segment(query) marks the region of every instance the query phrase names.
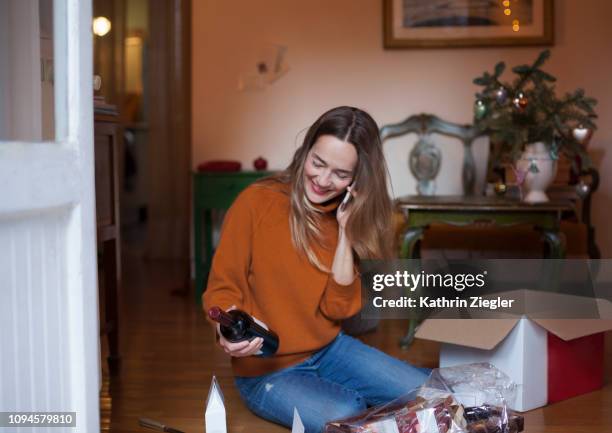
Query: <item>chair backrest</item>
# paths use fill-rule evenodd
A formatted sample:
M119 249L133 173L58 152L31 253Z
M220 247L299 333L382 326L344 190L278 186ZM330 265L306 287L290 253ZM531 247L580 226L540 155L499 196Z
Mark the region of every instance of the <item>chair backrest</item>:
M472 146L473 141L482 134L471 125L463 125L443 120L434 115L423 113L411 116L402 122L383 126L380 130L381 141L411 133L416 133L419 137L409 155L409 169L417 180L417 192L421 195L431 195L435 193L436 185L435 181L440 169L442 159L442 155L435 142L431 139L430 135L435 133L456 138L462 142L464 150L462 172L463 195L475 195L476 170Z

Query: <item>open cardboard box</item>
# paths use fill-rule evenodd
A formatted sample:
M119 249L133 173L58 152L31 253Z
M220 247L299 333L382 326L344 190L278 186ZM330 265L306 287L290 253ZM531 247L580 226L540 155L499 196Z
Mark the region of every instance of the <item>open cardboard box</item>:
M444 367L477 362L489 362L508 375L518 386L517 397L513 409L519 411L526 411L601 388L604 380L604 332L612 328L611 316L607 311L599 316L607 319L564 319L536 318L527 316L493 319L428 319L423 322L416 333L416 337L443 343L440 352L440 367ZM599 303L600 311L609 309L609 302Z

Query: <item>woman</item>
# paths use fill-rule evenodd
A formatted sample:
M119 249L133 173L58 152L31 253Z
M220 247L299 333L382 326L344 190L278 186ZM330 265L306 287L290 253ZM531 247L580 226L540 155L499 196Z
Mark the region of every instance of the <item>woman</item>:
M258 182L241 193L226 215L219 245L215 254L204 298L205 309L218 305L221 309L240 308L262 321L279 335L281 345L275 356L268 358L255 356L263 344L261 338L232 344L219 335L219 343L231 357L236 384L245 403L256 415L286 426L291 426L294 407L298 409L307 433L321 433L326 422L356 414L369 406L390 401L421 384L427 376L424 372L364 344L342 333L339 322L358 313L361 307L360 279L357 272L360 260L386 258L391 256L391 204L387 189L387 173L376 123L366 112L353 107L337 107L323 114L309 129L290 166L278 176ZM348 192L352 198L346 206L338 206Z

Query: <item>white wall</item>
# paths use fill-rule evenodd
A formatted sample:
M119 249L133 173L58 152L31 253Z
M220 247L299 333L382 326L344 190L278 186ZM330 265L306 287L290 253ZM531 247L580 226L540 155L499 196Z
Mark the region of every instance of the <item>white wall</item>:
M0 101L8 101L9 89L9 69L8 18L8 0L0 0ZM10 121L9 112L10 114L9 105L5 102L0 103L0 139L8 136L8 132Z
M541 48L534 47L404 50L383 50L382 45L382 2L378 0L313 0L306 2L275 0L260 0L256 2L238 2L234 0L198 0L193 3L193 163L219 158L240 160L245 168L251 168L253 159L260 155L268 159L272 168L282 168L287 164L298 142L298 133L309 126L322 111L337 105L354 105L368 110L380 124L396 122L411 114L427 111L456 122L471 122L475 87L471 80L503 59L510 65L532 61ZM605 149L601 168L603 184L595 197L594 212L598 240L605 256L612 257L612 228L606 223L606 209L612 207L612 161L605 147L612 142L612 131L605 126L612 124L612 48L612 28L609 24L612 8L610 0L556 0L555 5L556 42L546 69L557 76L559 91L582 87L599 101L600 127L592 141L592 147ZM291 70L267 90L237 92L238 76L253 69L257 54L268 42L288 46L287 58ZM411 191L413 184L408 169L402 169L403 157L390 164L396 194ZM454 192L460 180L446 169L441 174L439 192ZM445 163L461 165L458 155L445 157Z
M42 95L40 58L41 54L39 32L39 0L24 0L17 2L10 0L0 0L0 22L3 28L0 33L4 42L0 42L0 96L4 97L0 101L0 140L15 140L36 141L42 138Z

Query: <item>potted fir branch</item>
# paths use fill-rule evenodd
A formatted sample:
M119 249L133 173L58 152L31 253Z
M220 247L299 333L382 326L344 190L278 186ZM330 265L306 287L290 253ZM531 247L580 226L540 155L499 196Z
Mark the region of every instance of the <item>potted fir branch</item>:
M511 70L516 76L512 82L502 82L500 78L505 69L505 62L500 62L496 65L492 74L488 72L473 80L474 84L484 87L476 96L474 107L475 126L489 135L496 151L491 156L494 164L499 165L510 162L515 170L518 183L526 193L523 198L527 202L540 202L549 200L544 192L556 175L556 164L559 154L565 154L574 165L580 164L580 169L588 169L591 163L585 148L596 125L594 121L596 100L586 96L583 89L577 89L561 98L557 97L554 85L556 78L540 68L550 56L550 50L544 50L532 65L518 65Z

